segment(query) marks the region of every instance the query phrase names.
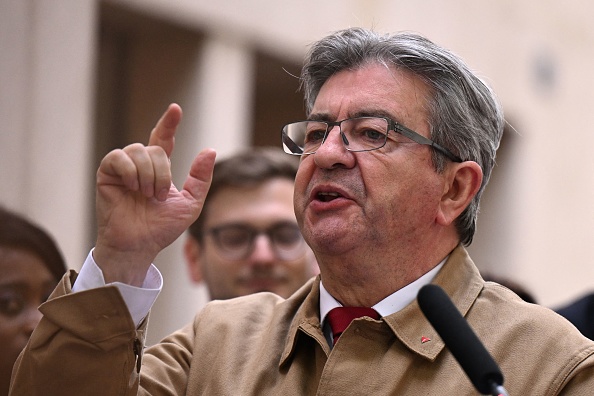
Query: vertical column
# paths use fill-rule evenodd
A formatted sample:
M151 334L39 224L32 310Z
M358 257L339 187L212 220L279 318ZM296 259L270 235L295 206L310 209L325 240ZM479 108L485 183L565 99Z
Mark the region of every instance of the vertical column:
M30 47L30 34L32 22L29 11L33 8L31 1L6 1L0 2L0 47L2 51L0 62L0 184L0 204L14 210L24 211L23 199L27 189L23 181L27 178L28 160L27 139L27 121L26 112L28 107L29 79L30 75L29 68L31 54Z
M251 143L250 133L254 84L254 55L235 40L215 37L206 40L203 50L195 94L198 99L199 118L197 124L199 144L204 147L212 147L216 149L220 156L224 156Z
M3 2L1 16L3 57L7 60L2 62L1 117L3 127L1 144L2 150L2 203L29 216L53 234L63 251L70 266L79 267L89 247L88 234L88 216L93 200L89 195L90 159L90 140L92 131L91 110L95 20L95 0L86 0L58 4L54 2L25 0L18 2Z
M250 143L250 132L253 91L253 56L246 47L225 40L207 37L200 53L196 58L195 73L190 76L179 92L180 102L184 103L184 116L180 130L176 137L176 146L173 161L173 176L177 186L181 187L192 160L199 151L208 147L216 148L218 159ZM147 343L152 344L190 321L198 310L208 301L208 295L204 286L198 287L190 283L183 255L183 244L187 236L183 235L160 254L156 261L165 279L164 289L152 310L152 316L160 319L151 322Z

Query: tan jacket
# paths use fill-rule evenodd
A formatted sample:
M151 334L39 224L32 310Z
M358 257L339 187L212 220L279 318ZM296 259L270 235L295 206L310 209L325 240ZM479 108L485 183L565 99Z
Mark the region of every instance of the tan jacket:
M143 353L139 395L169 395L477 395L470 382L414 302L399 312L377 321L367 318L355 320L342 335L339 344L331 351L320 328L319 315L319 279L310 282L287 300L267 293L210 303L198 314L194 322ZM582 336L567 321L546 308L526 303L504 287L483 281L464 248L458 247L433 281L445 289L499 364L505 376L505 385L511 396L542 395L594 395L594 343ZM65 278L50 300L41 308L44 317L15 368L12 395L135 395L137 391L136 358L137 340L144 340L144 328L136 330L117 289L110 287L70 294L72 276Z

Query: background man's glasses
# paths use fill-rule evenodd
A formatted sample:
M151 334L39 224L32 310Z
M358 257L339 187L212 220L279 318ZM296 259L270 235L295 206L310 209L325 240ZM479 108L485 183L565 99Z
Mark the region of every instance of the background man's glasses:
M289 222L279 222L266 229L258 229L245 224L229 224L211 228L205 232L212 236L221 256L228 260L242 260L248 258L254 251L256 237L260 235L266 235L276 256L283 261L289 261L297 259L303 256L306 250L306 245L297 224Z
M452 161L457 162L463 162L460 158L435 142L396 122L386 117L357 117L334 122L320 121L300 121L287 124L282 128L282 142L284 151L289 154L296 155L314 154L325 141L329 132L334 127L338 125L342 140L347 150L354 152L369 151L378 149L385 146L390 130L421 145L428 145Z

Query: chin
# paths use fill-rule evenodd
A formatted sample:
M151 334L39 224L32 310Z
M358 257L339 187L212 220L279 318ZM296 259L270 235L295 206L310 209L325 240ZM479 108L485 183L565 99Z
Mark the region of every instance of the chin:
M333 255L333 256L345 254L352 250L357 244L359 242L350 238L340 238L337 234L327 234L317 235L317 236L310 245L313 251L320 255Z

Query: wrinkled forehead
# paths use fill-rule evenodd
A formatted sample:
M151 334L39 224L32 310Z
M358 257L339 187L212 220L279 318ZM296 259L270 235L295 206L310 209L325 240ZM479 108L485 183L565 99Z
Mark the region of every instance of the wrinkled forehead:
M378 116L387 117L408 126L414 124L418 125L420 119L427 119L428 114L428 100L431 95L431 88L424 80L408 70L389 66L377 62L373 62L355 69L345 69L331 76L322 86L317 96L308 118L329 121L333 121L362 116Z

